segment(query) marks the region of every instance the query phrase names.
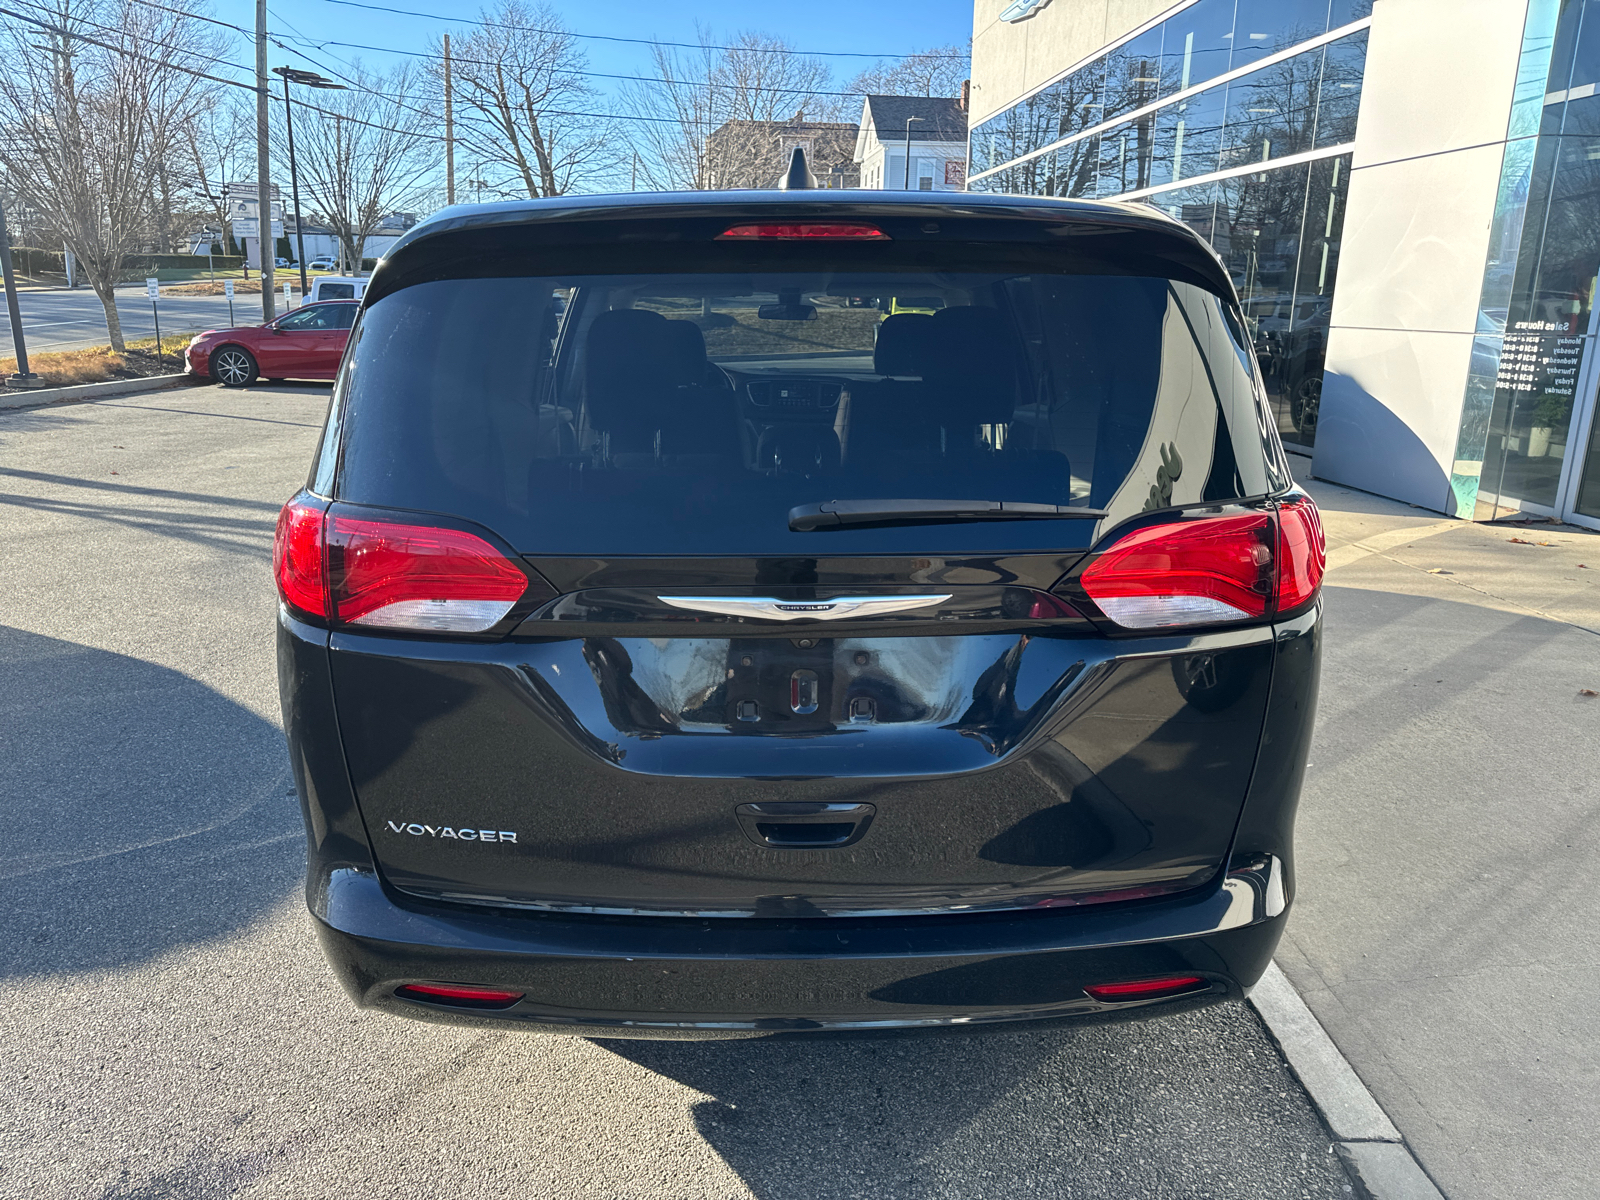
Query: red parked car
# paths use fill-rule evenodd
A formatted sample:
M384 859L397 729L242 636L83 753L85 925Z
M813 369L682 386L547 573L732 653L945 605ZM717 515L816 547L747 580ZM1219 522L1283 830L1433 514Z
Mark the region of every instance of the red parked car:
M286 378L332 380L336 375L359 304L355 301L329 301L302 306L263 325L203 332L194 338L184 352L188 373L209 377L229 387L244 387L259 378L274 380Z

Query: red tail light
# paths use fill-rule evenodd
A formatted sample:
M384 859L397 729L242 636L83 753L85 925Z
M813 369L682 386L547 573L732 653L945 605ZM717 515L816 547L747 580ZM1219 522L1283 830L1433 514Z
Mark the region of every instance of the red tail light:
M274 572L280 597L290 607L312 616L325 618L328 614L323 532L326 506L304 502L297 498L285 505L278 518L274 544Z
M1109 1002L1144 1000L1163 998L1201 989L1207 986L1202 978L1194 976L1178 976L1159 979L1086 986L1083 991L1098 1001Z
M374 627L443 632L483 632L501 621L528 589L528 576L485 539L457 530L398 524L334 515L328 521L327 541L335 611L340 622Z
M1278 611L1288 611L1299 607L1314 598L1319 588L1325 569L1326 544L1317 507L1308 496L1283 504L1279 509L1278 575Z
M1078 582L1109 619L1126 628L1150 629L1255 619L1301 607L1316 596L1324 566L1324 544L1317 510L1308 496L1283 503L1281 509L1147 526L1131 532L1102 553L1081 575Z
M500 622L529 589L530 576L487 540L462 530L388 522L325 512L318 502L295 498L280 513L274 555L278 590L285 603L305 614L341 624L423 632L482 633Z
M506 1008L523 999L524 993L505 990L450 984L410 984L396 988L396 996L463 1007L490 1008Z
M875 225L858 223L789 222L733 225L718 236L717 240L761 239L766 240L803 240L826 239L862 241L884 241L891 240Z
M1274 523L1271 513L1263 512L1143 527L1127 535L1102 554L1079 578L1083 588L1109 618L1125 628L1144 629L1250 619L1265 616L1273 595Z

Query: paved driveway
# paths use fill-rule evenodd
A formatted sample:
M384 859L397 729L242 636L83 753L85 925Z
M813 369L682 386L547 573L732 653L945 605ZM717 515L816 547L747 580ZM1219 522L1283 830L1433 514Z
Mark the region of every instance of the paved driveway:
M0 1194L35 1197L317 1197L344 1194L424 1198L635 1197L787 1200L1058 1197L1091 1200L1342 1200L1350 1194L1323 1127L1251 1010L1235 1005L1152 1024L905 1041L682 1043L606 1041L437 1028L356 1011L327 975L301 902L302 833L278 721L269 550L277 507L303 477L328 399L325 389L205 387L101 403L0 413L0 705L1 955L0 1072Z

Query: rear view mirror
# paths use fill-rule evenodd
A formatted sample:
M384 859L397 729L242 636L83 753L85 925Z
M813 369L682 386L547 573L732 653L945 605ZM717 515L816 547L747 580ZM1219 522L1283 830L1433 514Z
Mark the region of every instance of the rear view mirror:
M757 310L759 319L764 320L797 321L809 321L817 319L817 311L814 306L797 303L762 304Z

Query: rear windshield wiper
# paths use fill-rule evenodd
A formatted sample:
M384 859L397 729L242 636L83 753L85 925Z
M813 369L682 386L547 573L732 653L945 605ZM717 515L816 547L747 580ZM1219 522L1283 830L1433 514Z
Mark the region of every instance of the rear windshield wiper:
M867 500L835 500L795 507L790 510L788 522L790 530L802 532L848 527L935 523L1044 519L1099 519L1108 515L1104 509L1025 502L975 500L871 499Z

